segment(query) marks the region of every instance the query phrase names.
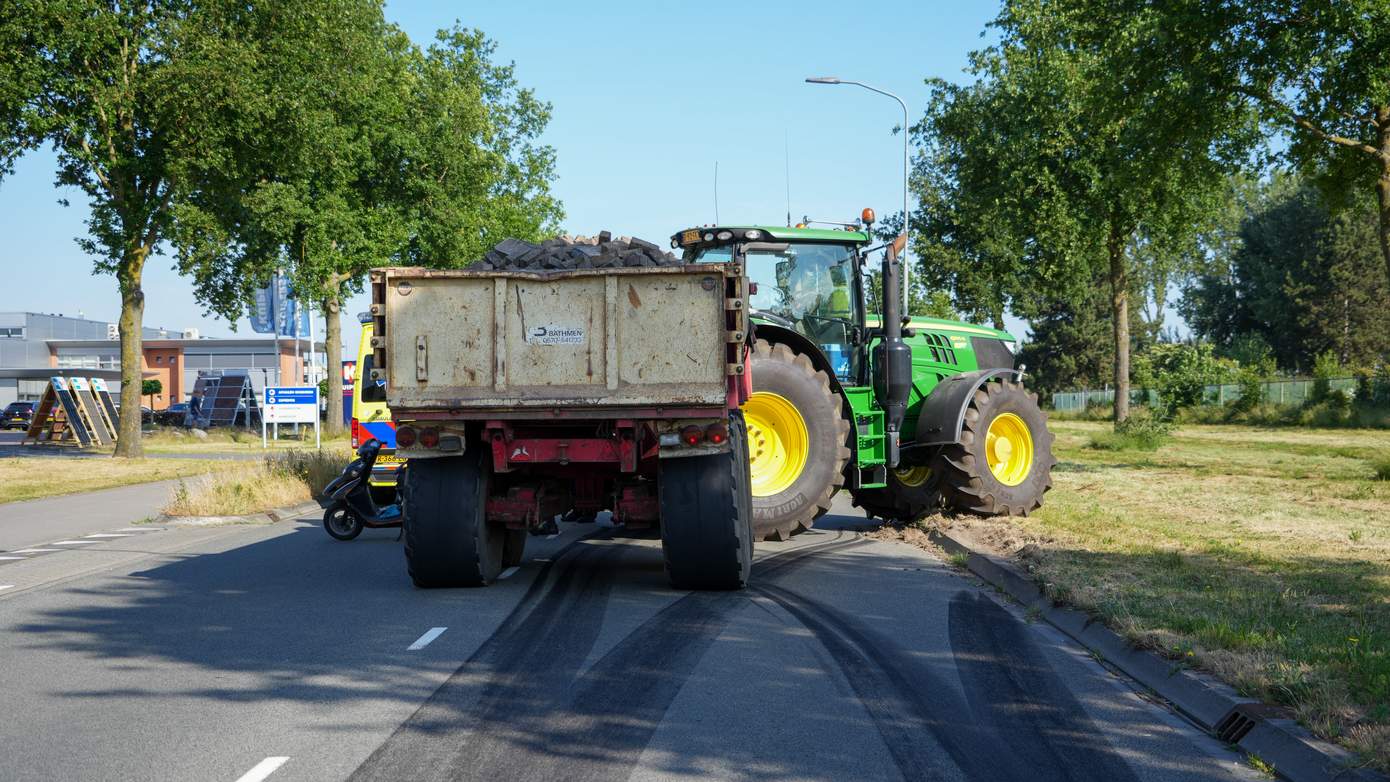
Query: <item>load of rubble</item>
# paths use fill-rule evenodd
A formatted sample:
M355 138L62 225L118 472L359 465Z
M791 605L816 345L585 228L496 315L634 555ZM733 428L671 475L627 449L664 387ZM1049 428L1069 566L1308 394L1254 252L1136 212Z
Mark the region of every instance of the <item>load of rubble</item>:
M562 236L535 243L514 239L505 239L487 252L483 259L466 268L474 270L524 270L529 271L647 267L681 265L684 261L671 253L662 251L658 245L639 239L628 237L613 238L607 230L594 237L576 236Z

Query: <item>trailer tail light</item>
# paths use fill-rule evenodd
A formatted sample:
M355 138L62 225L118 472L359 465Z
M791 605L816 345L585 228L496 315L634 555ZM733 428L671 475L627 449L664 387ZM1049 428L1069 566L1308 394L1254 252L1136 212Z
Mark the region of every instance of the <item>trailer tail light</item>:
M717 445L723 444L728 439L728 430L726 425L722 423L717 423L709 426L705 431L705 437L711 443Z
M399 426L395 435L398 448L409 448L415 445L417 440L417 432L413 427L407 426Z
M704 438L705 434L703 430L698 426L690 425L681 430L681 440L684 444L692 446L696 445Z
M351 446L354 450L360 446L361 442L360 434L361 430L359 419L353 417L350 422Z
M440 437L440 433L438 429L433 427L427 427L419 431L419 441L420 445L426 448L438 448Z

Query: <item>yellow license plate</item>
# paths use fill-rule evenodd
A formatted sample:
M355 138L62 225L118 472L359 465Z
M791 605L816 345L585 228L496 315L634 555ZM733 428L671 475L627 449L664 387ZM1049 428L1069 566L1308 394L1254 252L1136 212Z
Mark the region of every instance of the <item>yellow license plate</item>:
M700 239L700 232L697 230L687 230L682 233L681 240L682 245L696 242Z

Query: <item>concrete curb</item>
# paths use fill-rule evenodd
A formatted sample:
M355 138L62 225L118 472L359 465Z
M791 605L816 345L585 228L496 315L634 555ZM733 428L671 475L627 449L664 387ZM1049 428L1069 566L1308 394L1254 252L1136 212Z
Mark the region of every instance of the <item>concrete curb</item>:
M1004 559L983 552L983 548L967 534L959 531L927 530L931 541L953 555L964 555L968 570L1001 590L1107 662L1172 704L1177 710L1214 737L1254 755L1274 767L1277 775L1292 782L1390 782L1390 778L1369 769L1357 768L1353 754L1337 745L1318 739L1286 715L1283 710L1237 694L1232 688L1209 676L1184 669L1150 651L1135 648L1121 636L1083 612L1054 605L1029 576Z
M224 516L174 516L162 514L154 519L151 524L192 527L244 524L268 524L298 517L313 511L318 511L320 507L317 502L307 502L298 505L251 514Z

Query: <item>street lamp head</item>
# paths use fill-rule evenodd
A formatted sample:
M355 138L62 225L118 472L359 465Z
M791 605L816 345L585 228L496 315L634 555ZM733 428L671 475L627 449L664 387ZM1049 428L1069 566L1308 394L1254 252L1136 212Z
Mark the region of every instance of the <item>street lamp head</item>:
M840 78L824 76L826 77L812 77L804 79L807 83L820 84L841 84Z

